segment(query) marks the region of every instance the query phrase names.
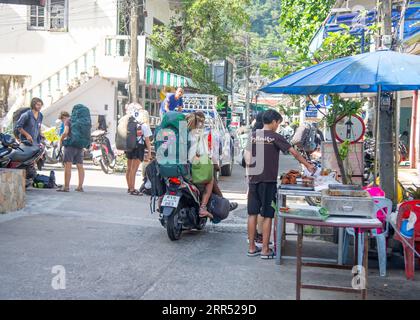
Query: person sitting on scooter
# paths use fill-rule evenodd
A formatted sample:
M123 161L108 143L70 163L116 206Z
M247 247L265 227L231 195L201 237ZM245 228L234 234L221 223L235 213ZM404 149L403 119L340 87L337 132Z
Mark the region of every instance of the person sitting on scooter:
M186 116L189 135L190 147L188 153L188 159L191 163L196 154L196 152L199 135L206 141L203 137L203 130L205 122L205 117L204 112L198 111L190 114ZM200 217L207 217L214 221L215 217L207 210L207 206L212 193L224 197L217 183L214 178L211 181L205 184L198 184L196 185L200 192L202 196L201 198L200 211L199 213ZM234 202L231 202L230 207L230 211L235 210L238 206L238 204ZM210 152L207 147L206 150L201 150L205 153L210 154Z

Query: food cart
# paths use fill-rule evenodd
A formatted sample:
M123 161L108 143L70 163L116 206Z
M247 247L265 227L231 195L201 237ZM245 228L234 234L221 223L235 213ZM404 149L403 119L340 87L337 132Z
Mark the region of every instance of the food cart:
M381 227L382 223L374 216L374 206L373 201L367 193L357 186L330 185L326 190L316 191L309 187L298 184L292 185L280 186L278 190L278 208L276 217L275 236L276 263L280 265L283 259L297 259L296 300L300 300L301 289L326 290L352 293L360 292L364 300L367 296L367 273L368 237L370 230ZM311 257L302 257L303 237L303 226L311 226L339 228L338 259L326 259ZM363 286L350 288L337 286L324 286L308 284L302 284L301 273L303 267L310 267L353 270L354 275L363 273ZM365 244L363 260L363 265L356 268L352 266L343 266L342 247L343 232L344 228L354 228L360 230L360 233L356 233L356 237L365 236ZM285 226L287 222L297 225L297 242L296 257L288 256L283 256L283 250L286 238ZM322 207L302 206L291 208L287 207L287 196L300 197L321 197ZM357 260L359 247L355 245L355 265L359 264Z

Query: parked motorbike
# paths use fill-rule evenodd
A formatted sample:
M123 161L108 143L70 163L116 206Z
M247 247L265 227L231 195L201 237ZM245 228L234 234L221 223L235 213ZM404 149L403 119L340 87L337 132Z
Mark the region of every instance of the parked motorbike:
M0 134L0 142L1 146L0 151L0 167L4 168L15 169L22 169L26 171L26 188L32 184L32 180L36 177L37 173L35 169L35 165L43 155L44 151L43 145L33 145L27 141L23 142L19 145L16 140L16 139L9 135L5 134Z
M104 173L108 174L112 173L115 167L116 163L116 157L112 149L111 144L109 140L106 136L107 132L103 130L97 130L92 133L91 138L92 136L91 152L92 156L92 160L95 165L100 165Z
M159 219L162 225L167 231L168 237L173 241L179 240L183 230L202 230L205 226L207 222L207 218L203 218L199 217L200 201L200 192L196 186L187 182L181 178L169 178L166 183L166 193L164 196L160 206L160 214Z
M42 142L45 151L42 156L37 162L37 166L38 170L42 170L42 169L45 165L46 164L55 164L59 163L63 164L63 153L58 141L52 142L49 141L45 139Z
M374 181L373 174L374 176L375 150L375 138L367 138L364 142L364 159L365 163L364 172L364 178L365 184L369 184ZM404 143L400 140L399 144L398 163L400 163L407 160L409 156L408 151Z

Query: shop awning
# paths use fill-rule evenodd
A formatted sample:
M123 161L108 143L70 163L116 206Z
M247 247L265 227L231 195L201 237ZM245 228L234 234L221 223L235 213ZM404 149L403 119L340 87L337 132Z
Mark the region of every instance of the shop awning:
M146 70L146 84L149 85L163 86L178 87L194 87L193 81L189 78L179 75L175 74L148 66Z

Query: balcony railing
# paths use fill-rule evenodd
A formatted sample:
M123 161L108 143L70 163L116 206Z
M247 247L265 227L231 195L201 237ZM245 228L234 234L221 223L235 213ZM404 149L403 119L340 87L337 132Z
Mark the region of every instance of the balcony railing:
M131 46L130 36L121 35L119 36L109 36L105 38L105 56L118 57L130 57L130 44ZM146 38L146 58L151 60L158 61L157 49L151 44L150 39ZM139 36L139 40L145 36ZM140 40L139 43L143 43Z
M59 70L27 91L29 94L29 100L35 97L39 97L44 101L45 107L47 107L64 96L92 78L98 74L98 71L96 67L97 59L97 47L94 47L81 56Z

